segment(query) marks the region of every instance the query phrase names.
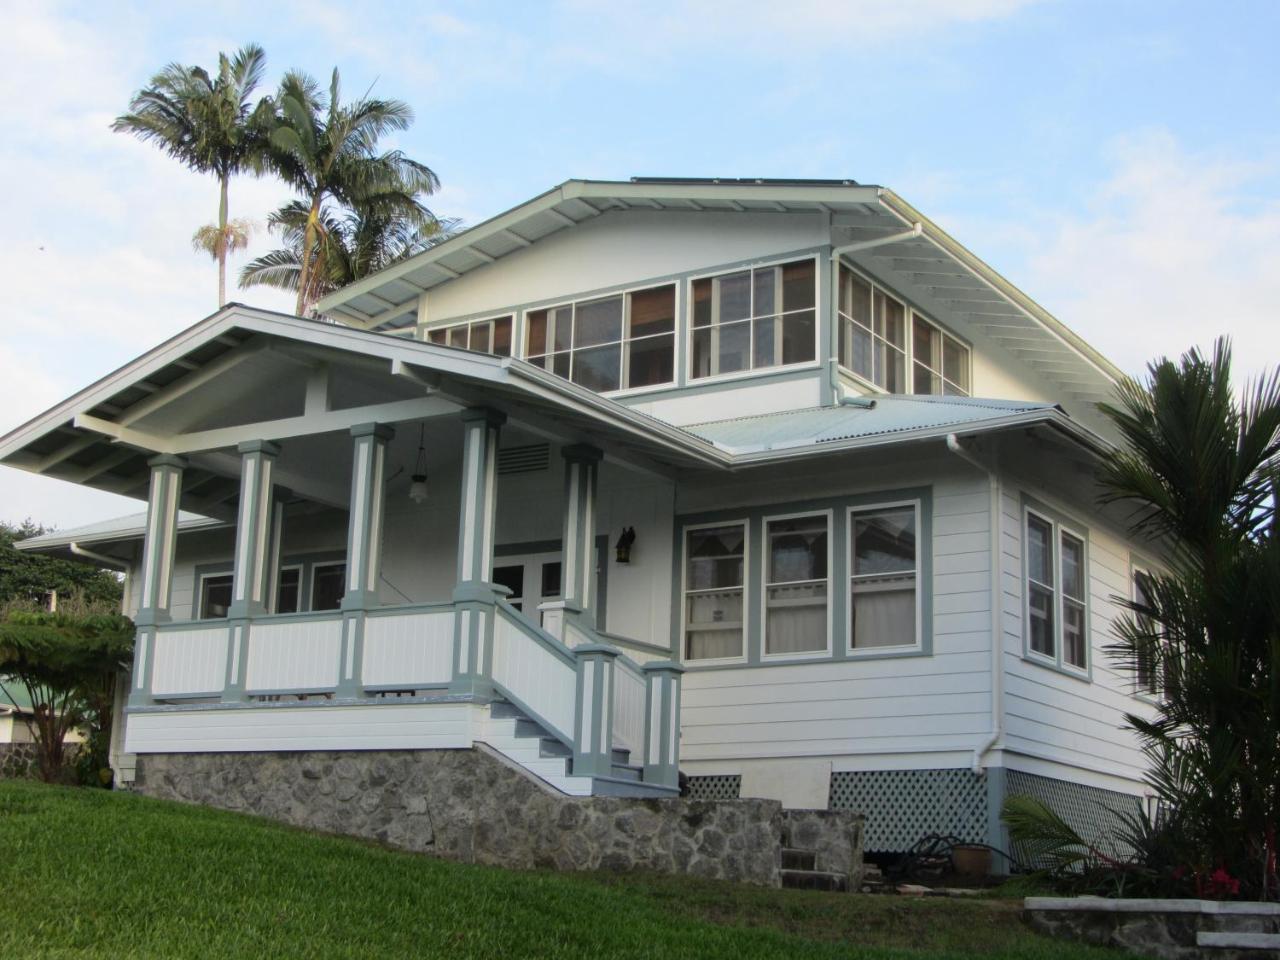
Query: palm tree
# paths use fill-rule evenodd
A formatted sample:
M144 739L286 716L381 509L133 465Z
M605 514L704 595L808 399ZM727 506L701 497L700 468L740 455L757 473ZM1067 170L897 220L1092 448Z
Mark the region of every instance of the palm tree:
M334 69L327 95L309 75L294 71L285 76L278 95L279 125L271 132L272 162L276 172L299 192L306 212L299 249L297 313L301 315L315 302L317 282L311 276L318 271L327 200L349 211L358 210L402 221L411 229L429 231L437 221L419 199L438 188L438 178L429 168L397 150L378 152L378 141L386 134L407 129L413 119L411 109L401 101L363 97L348 104L341 103L339 73Z
M247 248L255 223L249 218L230 218L222 228L217 224L207 224L197 228L192 237L193 251L207 253L214 261Z
M146 142L153 142L194 171L215 176L219 184L219 209L215 235L201 240L202 227L194 240L202 249L209 249L218 264L218 306L225 304L227 252L235 248L236 234L228 218L228 185L232 176L248 171L261 172L273 111L269 100L249 102L265 71L266 57L262 47L249 43L230 57L220 52L216 76L200 67L171 63L151 78L149 85L136 93L130 104L130 112L118 117L111 126L114 131L130 133Z
M1219 340L1210 358L1193 349L1177 362L1163 359L1149 365L1147 383L1121 383L1116 404L1101 408L1123 436L1124 448L1101 469L1106 500L1133 508L1133 530L1156 539L1168 553L1164 571L1142 576L1140 599L1122 601L1128 612L1118 621L1113 656L1140 681L1158 681L1159 702L1153 718L1130 714L1125 722L1140 736L1152 765L1150 783L1172 818L1169 833L1187 853L1181 864L1208 871L1221 865L1263 899L1277 897L1277 827L1280 822L1280 537L1277 528L1277 493L1280 480L1280 371L1273 371L1237 395L1230 384L1230 344Z
M303 251L310 211L305 203L296 199L275 212L269 220L269 228L281 237L284 246L256 258L243 267L239 280L241 287L266 286L301 294L304 315L321 296L437 244L452 235L458 223L455 219L433 220L424 228L417 219L389 215L363 205L355 210L338 213L324 204L314 222L315 244L307 273L307 288L302 290Z

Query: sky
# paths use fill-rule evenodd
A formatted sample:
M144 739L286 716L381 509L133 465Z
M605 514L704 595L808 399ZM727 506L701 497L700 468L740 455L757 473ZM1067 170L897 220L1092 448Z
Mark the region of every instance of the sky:
M216 269L189 245L194 228L216 219L217 185L109 126L151 74L170 61L213 66L219 53L253 41L266 48L271 88L286 69L301 68L326 81L336 66L348 97L369 91L409 102L417 122L392 143L435 169L443 184L431 208L472 225L570 178L624 179L636 175L850 178L893 188L1131 374L1140 374L1148 360L1231 335L1240 377L1280 362L1280 104L1280 3L1117 0L759 0L335 3L21 3L5 0L0 55L0 178L6 228L0 244L0 436L200 319L216 308ZM0 519L67 527L144 509L143 503L0 467ZM231 214L261 223L290 193L275 179L234 181ZM260 288L239 291L231 299L288 311L292 298ZM262 226L230 271L275 245Z

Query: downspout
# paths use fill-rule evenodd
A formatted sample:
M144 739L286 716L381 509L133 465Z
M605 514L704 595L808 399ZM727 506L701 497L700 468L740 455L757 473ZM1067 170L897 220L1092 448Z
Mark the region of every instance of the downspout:
M947 449L967 463L988 476L990 501L990 579L991 663L991 727L989 733L974 751L971 767L975 774L981 774L985 769L984 758L1002 738L1004 733L1002 596L1000 559L1002 550L1001 493L999 478L996 471L982 462L963 446L955 433L946 436Z
M838 332L835 328L838 324L839 296L839 260L845 254L871 249L881 246L917 238L923 235L923 222L915 222L908 230L869 240L856 242L832 248L830 256L832 294L831 315L833 328L831 338L836 348L828 362L827 374L832 397L837 406L843 398L839 373L838 345L839 341Z

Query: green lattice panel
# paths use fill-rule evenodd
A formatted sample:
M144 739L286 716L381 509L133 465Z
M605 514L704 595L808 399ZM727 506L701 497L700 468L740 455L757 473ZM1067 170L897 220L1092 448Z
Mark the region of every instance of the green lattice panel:
M1142 799L1128 794L1012 770L1006 773L1006 795L1028 795L1039 800L1056 813L1087 841L1109 854L1124 856L1129 849L1118 844L1114 837L1127 828L1123 816L1139 813Z
M965 769L935 769L894 771L842 771L831 774L830 809L859 812L867 816L864 845L867 852L903 852L929 834L949 835L973 842L985 842L987 809L985 783L980 777Z
M739 798L741 785L741 775L714 775L692 776L688 778L688 795L690 799L709 800L734 800Z

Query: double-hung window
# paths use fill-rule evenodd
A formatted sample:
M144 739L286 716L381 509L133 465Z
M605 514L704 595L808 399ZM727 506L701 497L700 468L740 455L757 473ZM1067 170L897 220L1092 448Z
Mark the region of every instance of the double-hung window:
M1029 509L1026 514L1026 596L1027 650L1032 657L1045 659L1074 670L1088 669L1087 572L1084 538L1059 523Z
M842 264L839 271L838 323L839 327L839 362L846 370L888 392L942 395L970 395L970 348L916 311Z
M215 619L226 618L232 600L233 574L203 575L200 580L200 586L198 619Z
M829 538L830 516L826 513L808 516L767 519L764 526L765 548L765 610L764 655L769 656L820 653L829 650Z
M816 264L812 258L784 264L747 269L717 276L697 279L692 284L691 376L695 379L763 368L813 361L816 355Z
M427 330L425 337L431 343L456 347L501 356L512 356L512 339L513 317L508 315L489 319L463 322L434 327Z
M920 643L919 587L918 510L914 503L852 510L849 516L850 544L850 642L854 650L894 647L914 647Z
M1157 696L1160 692L1160 646L1162 642L1158 625L1151 616L1143 611L1152 607L1153 597L1151 575L1148 571L1134 567L1132 575L1132 601L1141 609L1134 611L1134 622L1140 634L1136 660L1136 681L1139 692L1149 696Z
M683 611L683 635L684 655L687 660L714 660L743 657L744 652L745 620L744 591L746 564L746 524L741 522L692 527L686 530Z
M345 592L346 564L341 562L317 565L312 569L311 602L310 607L311 611L334 610L339 609Z
M675 311L675 286L663 286L531 311L526 314L525 357L531 363L597 392L666 384L674 381Z

